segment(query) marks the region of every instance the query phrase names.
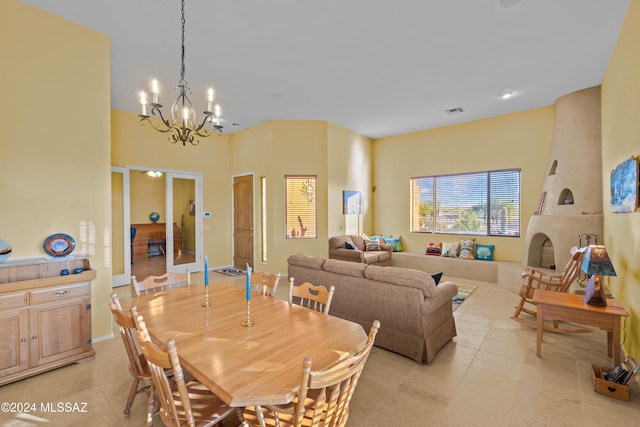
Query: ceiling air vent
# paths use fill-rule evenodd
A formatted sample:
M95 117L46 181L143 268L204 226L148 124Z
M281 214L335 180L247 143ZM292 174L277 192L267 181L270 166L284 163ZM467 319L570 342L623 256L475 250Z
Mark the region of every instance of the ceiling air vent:
M445 110L446 113L450 115L460 113L464 111L461 107L456 107L451 109Z

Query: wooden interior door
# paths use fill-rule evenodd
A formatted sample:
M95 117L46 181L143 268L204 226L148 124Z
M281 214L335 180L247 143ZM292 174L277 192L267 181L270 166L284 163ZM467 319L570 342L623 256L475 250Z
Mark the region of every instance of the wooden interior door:
M253 175L245 175L243 176L234 177L233 187L234 191L234 266L238 268L245 268L247 264L253 268L254 264L254 260L253 256L254 250L254 246L253 201Z

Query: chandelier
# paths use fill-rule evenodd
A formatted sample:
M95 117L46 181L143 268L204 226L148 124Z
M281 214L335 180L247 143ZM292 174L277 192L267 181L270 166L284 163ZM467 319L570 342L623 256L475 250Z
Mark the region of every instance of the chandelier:
M180 79L176 87L179 91L179 95L172 105L170 113L171 117L169 121L163 114L162 106L159 102L158 80L152 80L152 102L148 105L145 91L140 93L140 99L143 114L139 115L141 124L146 121L155 129L160 132L169 134L169 141L173 143L182 142L183 146L188 142L193 145L197 145L199 141L198 137L207 137L216 132L222 133L223 127L220 123L220 107L216 104L214 109L213 101L214 99L213 88L208 88L208 99L207 110L203 113L204 117L198 125L196 119L196 113L188 97L191 92L185 78L185 14L184 9L185 1L182 0L181 38L181 62ZM160 118L161 124L156 125L147 114L147 105L151 106L151 114ZM207 123L211 123L211 129L204 128Z

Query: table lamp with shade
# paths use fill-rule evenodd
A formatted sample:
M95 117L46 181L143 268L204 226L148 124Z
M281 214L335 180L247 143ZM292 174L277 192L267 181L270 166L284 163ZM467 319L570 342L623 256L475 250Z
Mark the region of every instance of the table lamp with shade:
M591 275L586 288L584 298L584 302L591 305L603 307L607 305L606 295L604 289L601 276L616 276L615 270L607 253L606 248L602 245L589 245L586 249L586 253L582 265L582 269L586 274Z

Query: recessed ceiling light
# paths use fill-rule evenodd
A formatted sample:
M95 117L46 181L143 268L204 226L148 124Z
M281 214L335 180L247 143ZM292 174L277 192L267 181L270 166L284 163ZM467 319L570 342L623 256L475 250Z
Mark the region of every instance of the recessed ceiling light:
M274 98L279 99L283 98L284 95L281 93L273 93L270 95Z
M510 98L515 94L511 91L508 91L504 93L501 97L502 99L506 99Z

